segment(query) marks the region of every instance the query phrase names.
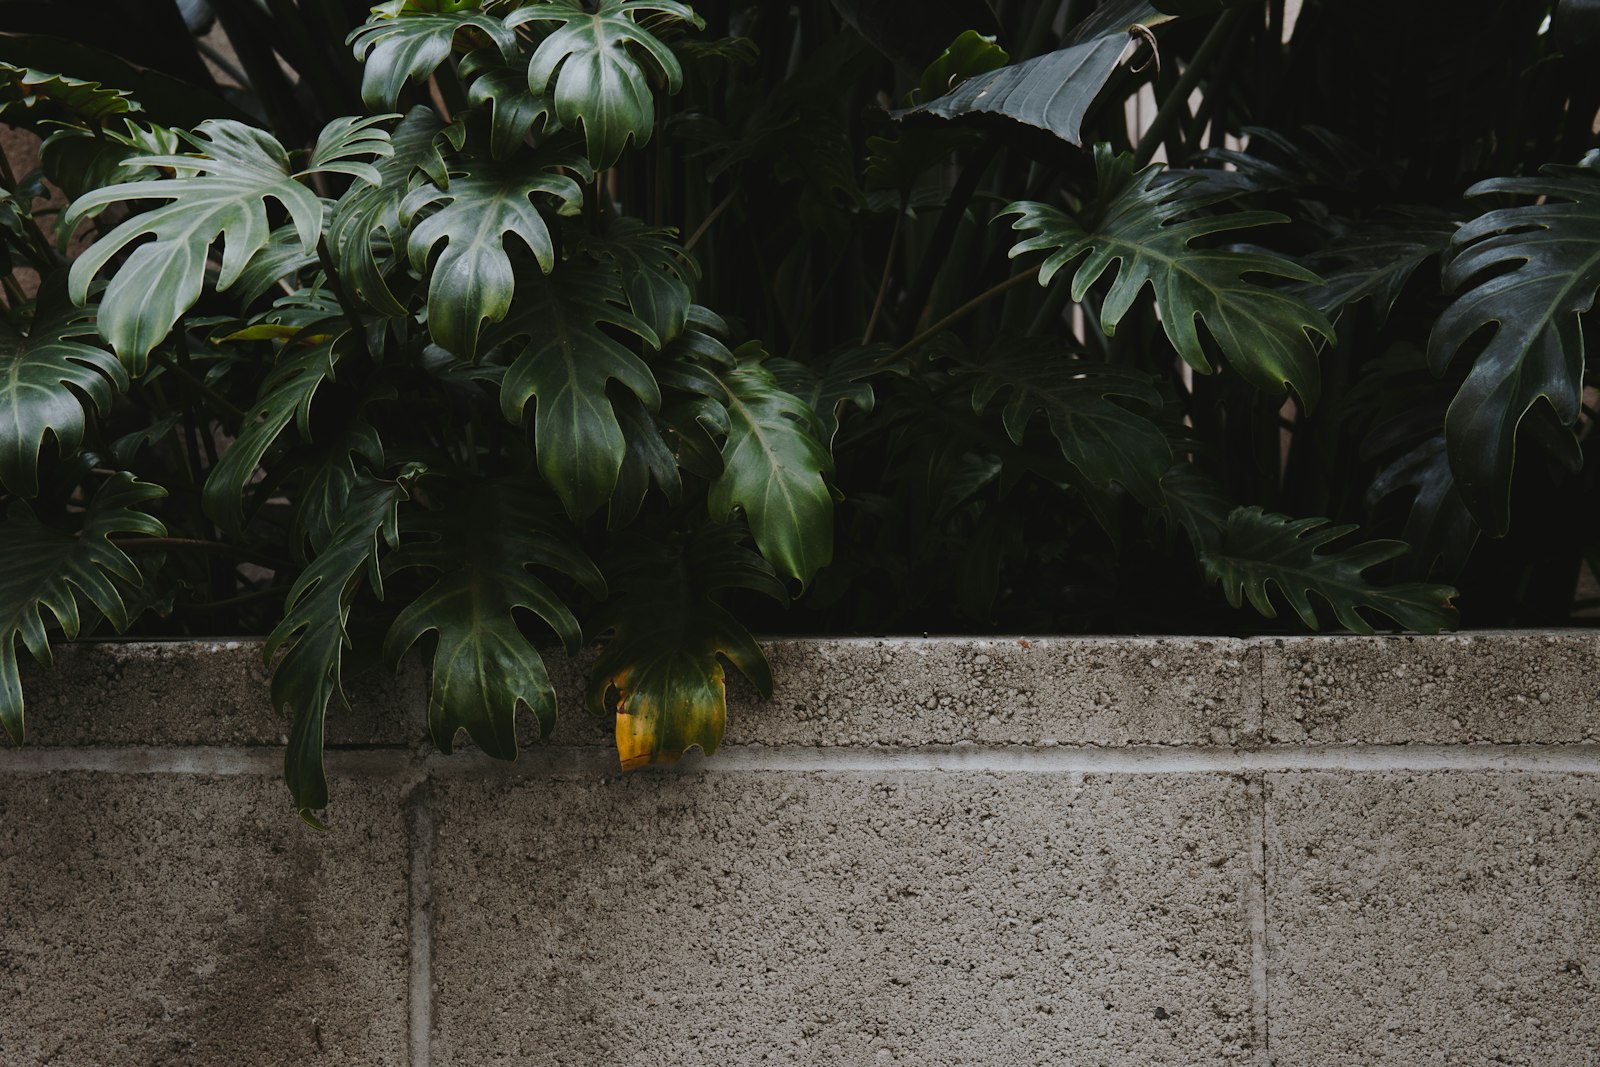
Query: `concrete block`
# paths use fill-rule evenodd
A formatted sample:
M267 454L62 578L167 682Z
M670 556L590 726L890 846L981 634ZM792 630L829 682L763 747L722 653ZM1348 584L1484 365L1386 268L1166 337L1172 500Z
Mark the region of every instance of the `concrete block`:
M1262 654L1264 720L1268 741L1298 743L1576 743L1600 741L1600 633L1587 631L1484 633L1437 636L1322 637L1255 641Z
M462 778L435 783L433 869L434 1063L550 1067L558 1065L913 1064L917 1067L1216 1065L1254 1063L1245 785L1225 775L1151 777L912 772L891 774L698 772L637 774L626 778Z
M1444 772L1432 774L1291 773L1267 776L1267 866L1270 1042L1275 1064L1368 1067L1374 1064L1509 1065L1587 1067L1600 1057L1600 782L1592 776Z
M745 745L846 746L906 746L965 743L1019 745L1232 744L1259 735L1259 671L1254 650L1242 641L1223 638L964 638L798 639L763 641L776 680L773 700L763 702L736 671L730 671L727 743ZM583 714L581 681L590 659L571 661L556 655L546 657L561 696L562 718L553 739L564 744L610 744L612 724Z
M55 649L53 669L28 663L23 672L27 741L30 746L57 747L120 744L159 745L278 745L287 739L288 721L273 711L260 640L141 642L104 641L62 645ZM328 744L406 744L418 735L426 700L425 677L420 660L410 657L398 676L381 667L346 679L352 708L332 708L328 721Z
M10 1067L147 1067L282 1067L286 1064L403 1067L408 1061L408 850L397 781L373 785L336 779L335 832L319 833L296 820L280 781L263 777L13 772L0 777L0 1062Z

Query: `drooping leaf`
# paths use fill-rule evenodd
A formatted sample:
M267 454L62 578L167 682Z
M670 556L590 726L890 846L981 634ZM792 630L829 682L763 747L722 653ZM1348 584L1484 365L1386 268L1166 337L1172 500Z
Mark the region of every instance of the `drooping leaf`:
M1401 537L1419 553L1419 573L1426 573L1437 561L1446 577L1457 574L1465 564L1478 538L1479 528L1463 501L1450 468L1445 436L1439 432L1425 438L1381 467L1373 478L1367 493L1367 504L1374 506L1390 496L1409 492L1413 495Z
M490 147L492 157L498 160L511 156L538 125L554 126L554 103L548 94L530 92L525 70L518 66L505 65L499 53L493 49L482 49L468 56L461 66L461 76L469 81L467 99L472 106L488 109L490 121Z
M1148 378L1105 364L1073 359L1054 341L1042 340L1002 342L968 366L974 377L972 403L974 412L981 415L1000 392L1009 393L1001 418L1010 440L1021 446L1034 413L1043 411L1064 458L1095 486L1105 488L1115 481L1146 505L1156 507L1162 502L1161 479L1172 463L1171 449L1162 430L1143 414L1118 400L1129 401L1154 413L1160 409L1161 399Z
M881 374L902 372L895 366L881 367L880 363L892 350L892 346L878 344L850 348L810 365L793 360L774 358L767 360L766 365L782 388L802 400L816 415L819 428L819 441L831 450L845 409L853 407L863 415L872 413L875 405L875 392L868 379Z
M1429 341L1429 361L1440 374L1480 332L1493 329L1449 409L1445 427L1450 463L1463 499L1487 532L1502 535L1510 527L1509 499L1519 433L1524 419L1542 399L1562 428L1547 437L1561 446L1558 457L1570 463L1578 461L1578 445L1572 430L1578 420L1585 358L1580 317L1592 308L1600 281L1600 171L1585 167L1546 166L1537 177L1488 179L1467 190L1472 197L1497 193L1539 197L1537 203L1492 210L1460 227L1454 239L1444 278L1446 288L1458 294L1436 323Z
M1119 33L1086 42L968 78L940 97L891 114L899 120L929 115L943 120L962 120L981 115L998 116L1048 131L1069 144L1083 144L1082 123L1099 94L1118 67L1127 45L1127 37Z
M407 486L421 471L411 467L394 481L366 477L352 491L332 539L294 582L286 601L284 616L266 640L265 655L268 663L286 643L292 642L272 673L271 694L275 709L291 711L293 723L285 756L285 777L299 814L314 825L321 825L311 813L326 806L329 797L323 758L326 715L334 696L345 702L342 681L343 656L350 643L346 627L351 604L364 579L381 600L383 589L380 555L385 545L392 548L398 543L398 504L409 497Z
M341 278L350 293L369 308L393 316L407 315L407 310L390 289L386 276L403 257L399 246L407 231L400 218L401 203L412 189L414 176L420 173L443 185L449 180L441 146L446 127L432 107L418 106L409 111L389 136L393 153L377 162L377 180L353 183L331 210L326 239Z
M161 176L157 168L146 166L127 166L126 161L135 156L169 155L179 151L182 143L177 132L162 126L124 119L122 132L109 127L93 131L71 126L57 127L39 145L39 161L43 175L62 190L69 199L77 199L90 190L113 184L152 179Z
M341 353L339 341L348 334L341 330L337 334L311 344L290 343L280 350L276 367L265 377L257 403L246 413L237 436L208 475L201 497L206 514L226 531L238 532L244 524L243 493L267 451L292 421L296 423L301 437L309 441L312 403L321 384L332 379Z
M521 424L528 401L535 400L534 435L539 470L573 517L584 517L604 506L614 490L627 445L606 387L613 380L630 390L649 411L658 409L662 397L649 365L601 328L606 324L633 334L655 349L660 342L649 326L626 309L620 277L600 265L573 259L554 274L521 287L510 316L491 332L494 345L521 340L523 346L504 376L500 393L502 412L510 422Z
M322 230L323 205L316 195L296 179L314 171L291 172L287 153L277 141L263 131L229 120L212 120L185 136L201 155L138 156L126 161L126 166L174 167L180 177L128 183L92 191L73 203L62 219L61 235L64 242L82 219L94 216L111 204L133 200L162 200L167 202L127 219L88 248L73 264L68 281L74 301L85 302L91 280L115 255L143 237L154 239L138 245L115 273L102 298L97 318L99 329L132 373L142 374L149 354L200 296L210 247L220 236L225 245L216 285L223 290L234 284L250 260L267 244L270 232L266 200L275 200L287 210L305 252L314 249ZM336 132L329 165L343 168L357 149ZM376 130L362 130L360 152L378 152Z
M581 160L566 157L546 161L542 170L528 166L500 167L478 164L473 171L452 177L446 187L431 183L420 186L406 197L400 208L400 220L407 225L422 209L441 202L446 205L412 227L407 247L413 268L429 273L428 328L436 344L469 361L476 357L478 337L485 321L498 322L509 311L516 286L515 271L504 244L507 236L515 236L528 248L546 274L555 267L555 248L546 221L532 198L539 193L552 199L559 214L575 214L582 206L583 192L577 181L554 168L581 166ZM433 247L442 241L446 244L429 272L428 263Z
M547 93L554 78L553 95L557 117L564 127L583 130L591 163L599 170L610 166L620 155L631 137L636 145L648 143L655 126L654 102L647 67L641 64L639 52L649 57L650 65L666 81L668 93L677 93L682 81L681 67L670 49L637 21L640 15L653 13L703 28L703 21L687 5L671 0L600 0L592 11L579 0L544 0L515 9L504 21L508 29L531 23L554 23L558 27L537 46L528 65L528 86L536 96Z
M682 485L678 461L665 435L669 432L661 417L650 411L632 394L618 391L612 398L613 407L621 426L626 447L609 505L607 524L612 529L624 527L637 517L651 484L657 485L670 505L675 506L682 498Z
M676 231L650 227L629 216L611 216L599 233L586 236L582 243L583 251L609 264L619 273L631 310L652 329L663 344L675 338L684 329L698 276L698 266L674 239Z
M1386 321L1403 288L1419 267L1429 259L1443 252L1455 229L1449 219L1417 217L1386 223L1377 223L1346 233L1302 262L1321 277L1320 284L1305 283L1298 287L1297 293L1333 321L1347 307L1370 297L1379 327Z
M128 387L127 373L113 355L78 338L94 336L93 315L54 297L62 294L50 287L42 294L34 322L26 337L0 319L0 482L13 494L31 498L39 492L39 463L46 436L53 437L57 453L63 458L75 452L82 442L88 405L104 416L110 409L115 393Z
M394 108L407 81L426 79L447 59L459 35L482 39L497 48L509 60L516 52L515 34L497 18L476 11L478 3L453 0L409 0L377 6L368 21L351 33L347 41L363 64L362 99L373 110Z
M52 662L44 613L48 611L69 641L79 634L81 612L87 608L98 612L120 631L127 627L131 618L124 598L143 581L139 569L129 557L109 539L114 535L166 536L164 525L138 508L167 494L161 487L137 481L130 474L118 473L104 482L91 499L76 537L44 526L25 502L14 501L0 527L0 721L15 744L24 741L24 700L15 645L20 640L40 663Z
M44 121L61 122L90 126L102 124L113 117L141 110L139 103L125 90L102 86L100 83L0 62L0 121L17 126L30 126Z
M704 368L720 387L725 423L715 428L726 436L721 451L723 470L709 488L707 502L713 519L726 522L737 508L742 509L761 554L781 572L806 583L832 559L832 498L824 476L832 470L832 457L819 440L824 432L814 412L801 400L783 389L764 363L766 355L754 341L737 349L734 369Z
M972 77L983 75L1004 67L1009 63L1010 57L1006 50L998 45L996 37L983 35L974 30L964 30L922 73L917 92L916 102L927 102L945 94Z
M1331 341L1334 330L1324 314L1295 294L1246 280L1251 274L1316 284L1318 277L1293 261L1266 253L1194 245L1199 238L1287 221L1273 212L1249 211L1188 217L1226 197L1225 193L1201 190L1189 175L1158 185L1159 164L1136 171L1130 154L1114 155L1103 143L1094 150L1100 188L1098 203L1081 221L1052 206L1033 202L1011 203L1001 215L1019 215L1012 229L1036 233L1012 247L1011 257L1037 251L1048 252L1038 279L1046 286L1058 271L1083 257L1072 279L1071 298L1080 302L1108 269L1117 273L1101 307L1101 324L1110 335L1147 284L1152 287L1167 337L1190 367L1207 374L1213 371L1197 326L1202 320L1235 371L1258 388L1273 394L1289 385L1309 410L1315 406L1320 387L1314 334Z
M382 441L377 431L365 417L364 400L355 409L348 423L334 435L300 466L301 478L294 494L295 508L287 535L288 544L297 558L303 559L306 546L314 553L320 553L331 539L352 492L362 479L364 472L383 469L385 454Z
M1274 589L1308 627L1317 628L1317 613L1310 596L1314 594L1330 608L1341 627L1368 635L1374 630L1364 611L1384 615L1403 629L1432 634L1455 626L1454 588L1417 582L1375 587L1362 575L1365 570L1409 551L1404 542L1376 540L1329 552L1321 549L1358 529L1353 525L1328 526L1328 519L1314 518L1295 520L1254 507L1239 507L1229 515L1217 545L1201 556L1208 579L1220 582L1231 606L1238 607L1245 596L1264 617L1276 618L1277 609L1270 592Z
M273 230L264 245L251 259L237 279L234 290L242 307L247 307L278 285L305 269L317 265L319 258L316 252L305 250L293 225L288 223Z
M523 632L518 613L527 612L542 618L572 652L583 643L577 620L553 589L529 570L533 566L577 578L596 597L604 596L605 584L601 574L579 547L555 500L537 497L522 484L480 483L458 491L443 493L440 509L408 518L400 528L407 543L390 559L391 572L421 567L438 573L435 582L400 613L385 638L385 655L393 664L429 632L437 635L432 662L429 727L435 746L451 753L457 732L464 729L478 746L496 758L513 759L517 752L515 715L520 706L532 711L546 736L556 720L556 696L539 653Z
M720 743L726 720L725 679L719 655L733 663L765 697L771 694L770 667L751 634L713 597L719 590L747 588L784 600L784 589L764 559L741 545L743 530L737 525L714 524L666 543L629 538L610 570L611 586L619 592L604 611L601 626L613 632L591 671L587 704L595 714L615 713L617 747L625 772L654 763L672 763L694 745L711 755Z

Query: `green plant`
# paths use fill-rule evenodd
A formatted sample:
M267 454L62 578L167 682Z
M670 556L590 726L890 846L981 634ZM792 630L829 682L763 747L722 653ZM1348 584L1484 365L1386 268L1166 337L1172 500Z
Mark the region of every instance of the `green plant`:
M41 128L43 174L71 199L55 227L62 242L88 227L98 235L69 265L42 231L44 186L7 173L0 222L7 256L43 277L36 300L9 279L0 353L0 479L9 506L0 579L0 711L13 738L23 736L17 641L45 658L47 614L69 639L100 619L154 633L269 631L274 703L294 716L285 774L303 816L326 805L322 731L352 671L432 645L432 736L448 752L461 729L492 755L514 756L520 707L547 731L557 709L537 645L606 639L591 679L590 708L614 715L625 768L715 748L722 734L724 658L764 690L771 678L751 630L1234 630L1231 603L1307 626L1453 626L1456 578L1484 624L1538 620L1572 584L1593 523L1557 538L1539 524L1588 477L1582 324L1600 280L1594 169L1535 165L1581 157L1594 94L1527 10L1450 28L1455 53L1388 67L1383 48L1330 70L1317 47L1358 37L1365 6L1309 3L1291 35L1280 3L937 3L909 24L871 3L777 5L659 0L388 0L357 25L286 2L274 31L300 82L266 70L237 98L246 115L177 124L170 106L83 76L7 67L0 119ZM1515 109L1488 93L1508 55L1525 71ZM314 59L347 30L356 65L313 73ZM1441 132L1435 112L1463 92L1484 111ZM1131 129L1121 104L1148 87L1159 107ZM1394 537L1343 545L1357 525ZM1510 539L1473 551L1479 527Z

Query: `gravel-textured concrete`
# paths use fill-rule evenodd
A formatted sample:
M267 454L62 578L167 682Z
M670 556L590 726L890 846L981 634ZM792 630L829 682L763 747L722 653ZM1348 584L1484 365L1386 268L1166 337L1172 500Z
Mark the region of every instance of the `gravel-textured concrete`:
M1136 778L918 773L893 775L700 773L639 775L624 779L454 780L436 784L433 859L434 1063L475 1065L723 1065L769 1063L848 1065L1221 1065L1253 1062L1249 925L1246 914L1249 818L1244 783L1226 775Z
M398 784L338 782L337 832L319 835L295 819L280 782L268 778L75 774L0 776L0 1059L6 1067L283 1067L290 1064L401 1067L407 1063L408 858Z
M44 747L119 744L164 745L279 745L287 739L288 720L272 710L260 640L203 642L89 642L56 647L52 669L36 665L25 654L23 674L28 745ZM346 679L352 708L333 707L328 718L328 744L405 744L418 734L426 701L425 674L421 661L408 657L397 676L382 666Z
M1298 773L1267 776L1267 913L1269 917L1269 1033L1275 1064L1326 1067L1369 1067L1374 1064L1525 1065L1529 1067L1587 1067L1600 1061L1600 777L1442 773L1429 775Z
M1550 633L1499 633L1414 637L1321 637L1254 641L1261 654L1265 727L1269 741L1300 743L1578 743L1600 741L1600 632L1569 631Z

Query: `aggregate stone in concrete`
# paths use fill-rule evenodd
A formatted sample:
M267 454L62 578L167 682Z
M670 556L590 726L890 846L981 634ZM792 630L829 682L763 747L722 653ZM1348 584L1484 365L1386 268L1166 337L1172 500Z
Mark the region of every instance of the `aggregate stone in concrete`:
M776 683L773 698L764 702L736 670L729 669L727 743L753 745L844 746L906 746L962 743L1024 745L1228 744L1256 738L1259 728L1259 668L1247 643L1223 638L1142 639L1138 638L887 638L883 639L791 639L762 642ZM560 743L608 743L612 724L583 714L581 678L587 659L576 664L547 658L560 691L563 720L553 736Z
M1568 632L1458 634L1435 637L1322 637L1261 641L1265 730L1269 741L1297 743L1579 743L1600 741L1600 633Z
M62 1067L283 1067L288 1064L402 1067L406 1064L408 965L408 864L405 828L396 783L381 788L336 780L335 832L317 833L294 817L279 779L80 773L9 774L0 781L0 1065Z
M435 784L436 838L432 852L434 1063L529 1067L740 1064L1131 1067L1254 1063L1245 785L1231 776L1100 777L917 772L893 773L643 773L621 779L447 779Z
M1589 1066L1600 1054L1600 779L1590 776L1461 773L1356 775L1342 772L1277 774L1268 777L1267 881L1269 928L1269 1035L1275 1064L1366 1067L1375 1064Z
M81 746L101 744L184 745L277 744L286 742L289 722L271 707L269 677L259 640L161 642L87 642L56 647L53 669L30 664L23 669L27 742L34 746ZM329 744L404 744L416 736L426 698L425 675L415 656L405 661L398 676L383 667L345 678L352 708L331 708L327 727Z

